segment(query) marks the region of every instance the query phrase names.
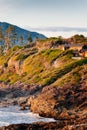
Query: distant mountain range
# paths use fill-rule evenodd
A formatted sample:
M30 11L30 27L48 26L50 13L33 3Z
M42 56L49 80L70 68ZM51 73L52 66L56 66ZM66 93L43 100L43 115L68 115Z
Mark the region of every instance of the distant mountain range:
M21 28L15 25L10 24L5 22L0 22L0 33L2 30L2 32L5 38L7 34L5 33L7 33L7 29L11 26L15 29L16 37L17 38L15 44L20 45L21 44L20 41L20 37L22 37L23 42L24 46L28 41L28 39L29 35L30 35L33 41L37 38L41 39L45 39L47 37L42 34L36 32L32 32ZM0 45L5 43L3 42L1 43L0 44Z

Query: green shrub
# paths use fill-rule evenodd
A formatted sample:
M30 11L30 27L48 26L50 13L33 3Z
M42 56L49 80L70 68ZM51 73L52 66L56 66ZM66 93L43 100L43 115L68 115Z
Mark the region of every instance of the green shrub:
M7 68L8 67L8 63L6 63L8 62L4 63L4 67Z
M26 59L29 55L28 53L28 55L20 54L16 57L15 61L16 60L22 60Z

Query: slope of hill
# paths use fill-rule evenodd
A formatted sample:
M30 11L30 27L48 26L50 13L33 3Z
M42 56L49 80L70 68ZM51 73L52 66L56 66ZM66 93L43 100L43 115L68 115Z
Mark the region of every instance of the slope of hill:
M10 39L14 33L15 40L15 44L19 45L28 43L28 39L29 35L30 35L33 41L37 38L44 39L47 37L42 34L36 32L32 32L21 28L17 26L4 22L0 22L0 35L1 37L1 32L4 36L5 37L6 37L8 28L11 27L13 27L13 30L10 31L12 31L11 34ZM23 43L19 43L21 42L20 39L21 39Z
M43 49L43 50L38 48L37 44L32 47L24 46L22 47L16 46L8 50L9 51L5 54L1 53L0 56L0 93L1 97L5 97L6 99L20 97L25 97L23 96L27 97L23 99L23 102L19 100L19 104L24 107L29 106L32 112L38 113L43 116L52 117L57 118L55 119L70 120L77 120L81 118L85 120L87 120L87 110L86 112L87 106L87 58L76 59L72 59L73 55L73 51L72 50L68 50L64 51L52 47ZM45 44L46 40L40 43Z

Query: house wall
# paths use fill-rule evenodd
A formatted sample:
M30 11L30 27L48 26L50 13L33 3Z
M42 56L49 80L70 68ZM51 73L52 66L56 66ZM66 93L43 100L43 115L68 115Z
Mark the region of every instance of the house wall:
M82 46L76 46L64 45L59 45L58 48L59 49L64 51L65 49L66 48L72 50L76 50L80 51L82 48Z
M85 57L87 57L87 50L85 53Z
M65 49L65 47L61 45L59 45L58 48L59 49L64 51Z
M87 51L85 52L80 53L79 52L80 56L85 57L87 57Z
M82 46L71 46L70 49L75 50L76 50L80 51L82 48Z

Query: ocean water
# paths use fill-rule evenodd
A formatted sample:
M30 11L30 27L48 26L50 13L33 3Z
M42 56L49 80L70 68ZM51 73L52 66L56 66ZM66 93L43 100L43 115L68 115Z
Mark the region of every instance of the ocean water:
M52 118L47 118L41 117L37 114L34 114L28 110L24 110L24 111L19 110L19 107L17 106L10 106L8 107L0 107L0 126L8 126L10 124L14 124L27 123L40 122L40 121L45 122L53 122L56 121Z

